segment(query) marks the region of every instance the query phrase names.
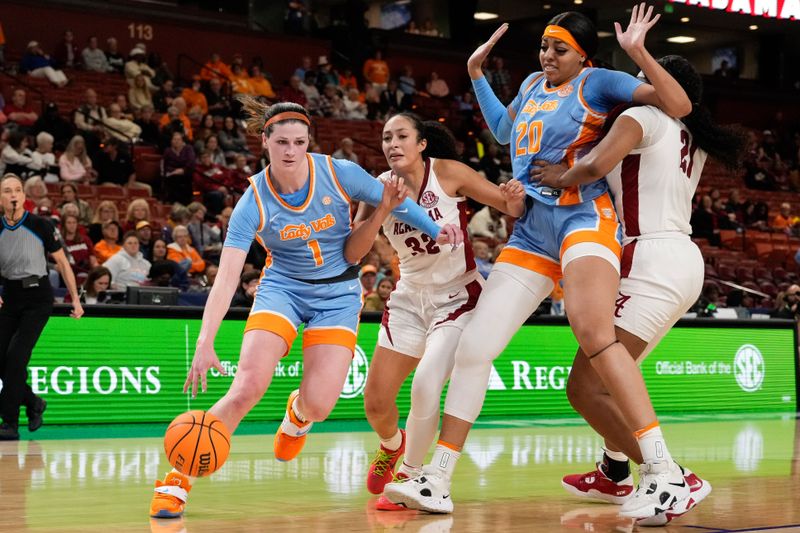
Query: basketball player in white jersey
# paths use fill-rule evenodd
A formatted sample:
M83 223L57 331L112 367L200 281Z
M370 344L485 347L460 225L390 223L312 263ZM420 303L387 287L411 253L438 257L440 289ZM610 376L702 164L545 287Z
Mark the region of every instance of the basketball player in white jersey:
M537 164L531 178L543 185L561 188L594 181L606 177L624 233L620 285L615 314L615 324L618 338L638 362L645 358L700 295L704 278L704 262L699 249L690 239L691 202L708 155L733 168L740 157L743 139L736 131L715 125L707 111L699 106L702 90L702 80L690 63L680 56L666 56L658 61L681 85L693 102L693 112L681 120L671 118L653 106L632 107L622 112L614 122L605 138L585 157L564 173L564 167ZM561 484L572 494L619 504L636 497L627 458L641 465L642 457L634 435L586 357L580 352L574 362L567 386L568 398L573 406L605 440L604 460L591 473L565 476ZM711 491L710 484L684 468L685 480L691 488L690 497L654 517L639 521L639 525L663 525L692 508Z
M461 247L440 247L426 235L385 212L362 204L355 220L364 222L352 232L345 249L345 257L352 263L359 261L371 248L380 227L399 256L400 280L387 302L364 393L366 417L382 441L369 470L366 487L374 494L382 493L384 485L392 480L395 465L403 452L406 456L398 476L417 475L438 428L441 391L450 375L460 334L481 292L482 284L468 239ZM467 237L467 197L491 206L513 216L520 216L524 210L524 188L515 180L498 187L456 159L455 140L447 129L437 122L423 122L413 114L401 113L388 120L384 126L382 147L391 169L378 178L386 182L402 180L412 196L436 223L457 225ZM416 367L416 373L412 384L411 405L405 432L399 429L396 399L400 386ZM378 504L390 509L394 505L381 498Z

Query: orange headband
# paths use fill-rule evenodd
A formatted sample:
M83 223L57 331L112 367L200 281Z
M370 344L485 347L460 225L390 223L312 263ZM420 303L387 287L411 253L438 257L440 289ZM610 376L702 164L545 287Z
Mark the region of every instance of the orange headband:
M263 128L265 130L274 123L287 120L298 120L310 126L310 122L308 118L303 114L298 112L290 111L285 112L281 112L267 120Z
M564 42L570 46L586 59L586 66L592 66L592 62L588 59L588 55L578 43L567 29L556 25L548 25L545 29L543 37L546 37L558 39Z

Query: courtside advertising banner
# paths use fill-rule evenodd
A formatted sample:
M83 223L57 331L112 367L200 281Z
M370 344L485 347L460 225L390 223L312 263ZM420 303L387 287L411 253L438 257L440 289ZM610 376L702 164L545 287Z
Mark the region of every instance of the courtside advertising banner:
M245 321L224 320L217 336L215 348L226 374L211 370L208 376L208 390L193 399L182 391L200 327L200 318L175 318L85 317L78 321L62 316L52 317L35 348L29 368L29 380L34 392L48 400L48 424L148 422L168 422L182 411L208 408L226 393L238 368L238 357ZM675 327L641 366L656 409L661 414L703 414L749 412L795 412L796 406L794 331L787 327L748 327L749 321L737 327L712 327L715 321L708 321L710 327ZM493 366L481 417L568 416L575 415L566 397L566 386L577 344L567 324L525 324ZM340 419L364 419L363 393L380 324L364 322L359 329L358 344L340 399L330 418ZM281 420L289 393L299 387L303 367L299 336L290 352L275 369L269 391L245 420ZM401 390L397 403L403 417L409 408L410 379Z

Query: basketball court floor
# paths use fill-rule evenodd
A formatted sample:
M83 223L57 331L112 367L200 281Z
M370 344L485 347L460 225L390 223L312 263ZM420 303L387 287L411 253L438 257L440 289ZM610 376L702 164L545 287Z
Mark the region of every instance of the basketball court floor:
M154 480L168 470L162 443L163 428L44 428L34 435L41 440L0 443L0 531L83 532L248 532L252 531L307 532L547 532L564 531L623 532L636 530L631 520L617 517L615 506L573 498L559 486L563 474L585 472L593 466L602 442L579 420L538 420L481 421L467 443L451 488L456 511L450 516L374 510L375 497L367 493L363 478L377 442L363 424L324 423L314 429L300 458L287 464L274 460L271 447L275 424L248 424L234 437L231 455L224 467L210 478L199 480L192 491L184 520L150 520L147 515ZM665 528L639 528L643 530L690 532L800 531L800 429L794 416L735 417L697 420L661 418L673 455L712 483L714 490L699 507Z

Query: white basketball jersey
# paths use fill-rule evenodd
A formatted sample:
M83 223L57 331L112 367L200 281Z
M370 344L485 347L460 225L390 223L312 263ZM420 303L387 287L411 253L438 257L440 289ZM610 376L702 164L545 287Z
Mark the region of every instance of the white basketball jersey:
M657 108L650 106L641 106L627 109L619 116L627 116L637 121L643 129L643 140L608 174L607 179L623 229L625 243L648 234L677 231L686 234L691 234L691 204L708 154L698 147L687 128L681 121L669 117Z
M475 269L474 255L467 236L467 201L465 197L452 197L446 194L440 185L433 168L435 159L430 158L425 160L425 172L418 198L418 204L427 211L432 220L441 226L448 224L454 224L461 228L464 235L465 244L453 250L450 245L439 245L428 235L410 226L391 215L383 222L383 230L399 257L400 278L412 283L428 285L446 285L456 280L467 272ZM391 170L378 176L383 181L390 176Z

